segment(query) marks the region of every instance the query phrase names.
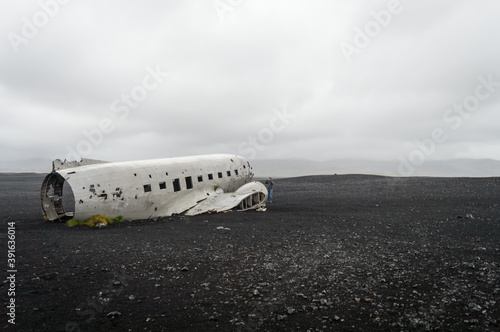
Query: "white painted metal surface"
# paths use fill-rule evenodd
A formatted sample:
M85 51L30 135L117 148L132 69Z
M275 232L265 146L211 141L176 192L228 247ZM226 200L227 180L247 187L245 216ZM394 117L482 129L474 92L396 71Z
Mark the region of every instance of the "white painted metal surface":
M264 206L267 199L267 191L264 185L252 181L253 175L250 164L242 157L235 155L210 155L114 163L95 161L81 161L82 166L72 167L74 163L68 168L65 162L55 161L53 172L46 176L41 189L42 210L46 219L51 220L74 218L84 220L96 214L103 214L111 218L121 215L127 220L144 219L185 213L191 215L207 212L219 212L235 208L239 210L256 209ZM63 186L65 182L69 184L75 201L69 207L63 206Z
M184 214L189 215L195 215L208 212L220 212L230 210L236 207L238 211L243 211L251 209L256 209L265 205L261 204L267 200L267 189L263 184L257 181L256 181L245 184L233 193L215 193L215 194L186 211Z

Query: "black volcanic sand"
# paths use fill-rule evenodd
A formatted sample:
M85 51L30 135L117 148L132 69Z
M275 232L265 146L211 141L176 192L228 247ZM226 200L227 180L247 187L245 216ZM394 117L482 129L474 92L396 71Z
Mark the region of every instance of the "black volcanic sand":
M20 331L201 331L205 330L238 331L270 330L275 331L339 330L352 331L388 330L495 331L499 330L500 266L500 178L390 178L355 175L306 177L276 180L274 201L265 212L252 211L190 217L175 216L155 220L125 222L98 229L81 226L69 228L62 223L43 221L38 197L43 175L4 175L0 176L2 272L6 271L7 222L16 221L16 329ZM12 328L7 319L4 299L0 327ZM1 292L6 300L8 284L3 282Z

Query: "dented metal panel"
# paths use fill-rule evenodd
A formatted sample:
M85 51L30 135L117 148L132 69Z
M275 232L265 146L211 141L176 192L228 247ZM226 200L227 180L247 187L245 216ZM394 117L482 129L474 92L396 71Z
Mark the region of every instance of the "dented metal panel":
M52 171L56 171L69 168L73 168L82 166L89 165L104 163L109 163L108 161L104 161L92 159L83 158L79 161L62 161L58 159L57 159L52 162Z
M233 193L216 193L212 196L197 204L197 205L185 212L186 215L194 215L211 212L222 212L236 208L237 210L242 211L253 209L263 208L267 199L267 188L261 183L256 181L245 184Z
M66 219L73 218L84 220L96 214L103 214L112 217L120 215L129 220L150 218L184 213L189 210L193 214L192 208L210 198L218 196L218 192L232 193L252 180L253 174L249 163L244 158L234 155L208 155L113 163L96 161L97 163L80 162L79 166L66 168L67 162L54 162L54 170L44 180L41 190L42 209L46 220ZM68 183L74 196L74 206L62 206L63 182ZM265 198L261 202L259 198L267 197L265 186L252 185L254 192L237 194L241 202L260 190L261 194L258 198L260 205L265 204ZM221 195L219 199L213 199L214 207L226 206ZM235 197L232 201L238 201Z

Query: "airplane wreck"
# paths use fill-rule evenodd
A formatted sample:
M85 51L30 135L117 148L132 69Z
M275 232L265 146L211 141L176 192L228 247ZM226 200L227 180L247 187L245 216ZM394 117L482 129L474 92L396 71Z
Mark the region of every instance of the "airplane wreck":
M261 183L253 180L252 169L249 162L240 156L220 154L124 162L110 162L88 159L73 162L54 160L52 172L45 177L41 189L41 201L43 213L46 221L76 219L84 220L98 214L111 217L122 216L126 220L148 219L178 214L191 215L232 210L243 211L253 209L264 210L267 199L267 188Z

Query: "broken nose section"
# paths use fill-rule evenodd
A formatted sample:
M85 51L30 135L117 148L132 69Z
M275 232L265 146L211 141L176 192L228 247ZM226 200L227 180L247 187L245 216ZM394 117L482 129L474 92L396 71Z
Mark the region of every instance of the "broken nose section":
M64 220L71 219L75 213L71 211L65 211L63 204L63 200L66 205L69 204L74 208L74 199L69 185L66 186L66 190L70 192L63 199L63 195L65 180L61 175L55 172L52 172L46 176L42 184L41 191L41 197L42 211L46 220Z

